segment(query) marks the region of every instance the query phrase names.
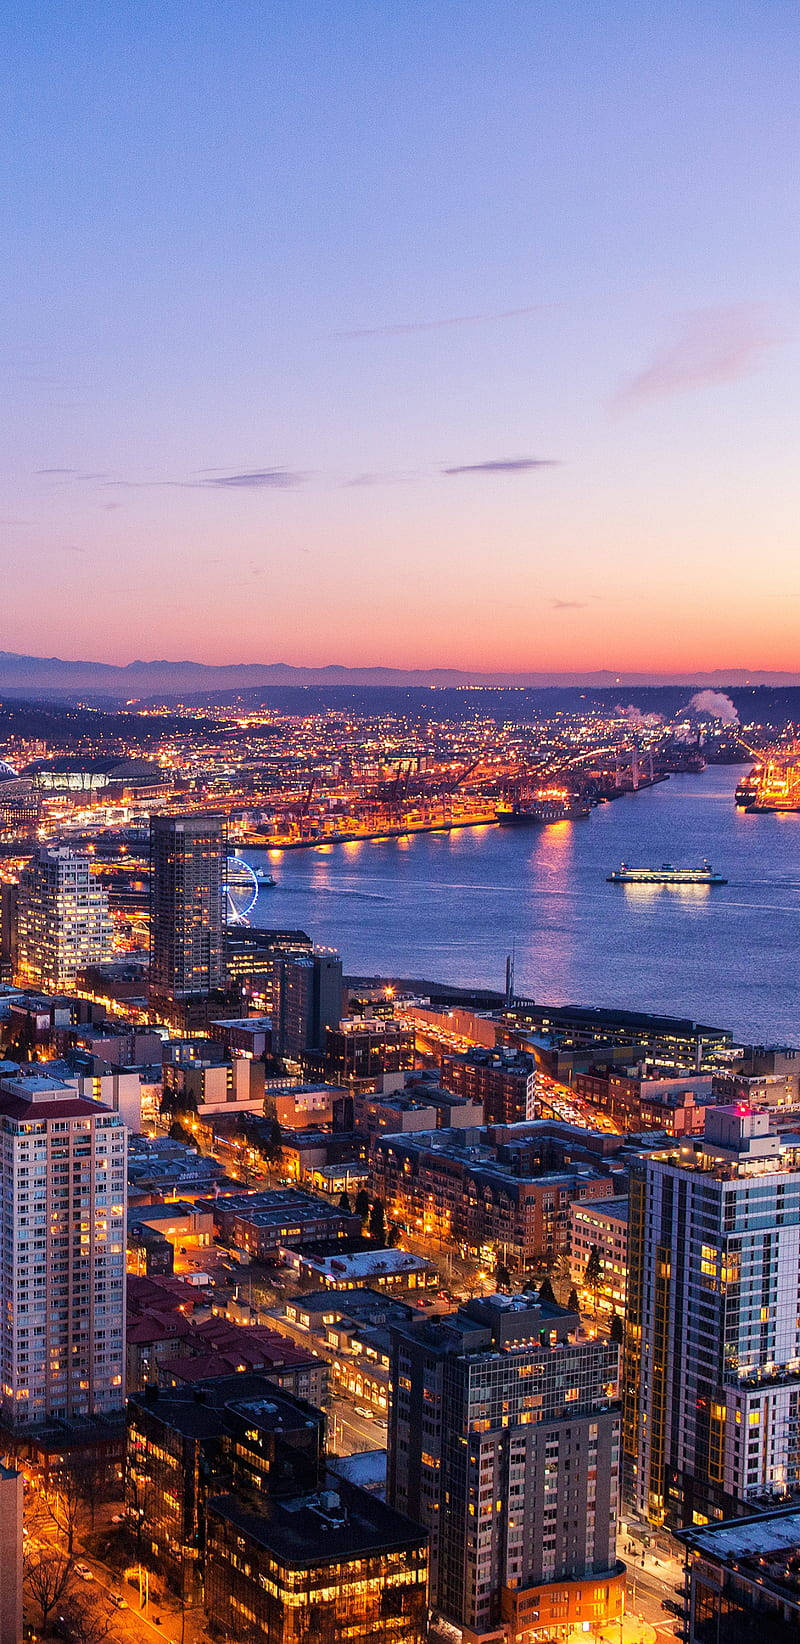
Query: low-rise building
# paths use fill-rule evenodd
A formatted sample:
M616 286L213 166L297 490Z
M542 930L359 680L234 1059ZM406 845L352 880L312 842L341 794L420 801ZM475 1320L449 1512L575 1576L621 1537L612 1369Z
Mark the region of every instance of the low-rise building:
M220 1196L211 1202L218 1239L258 1260L273 1261L279 1258L282 1249L300 1243L308 1245L360 1237L362 1229L361 1218L319 1197L294 1188Z
M360 1018L341 1022L338 1026L326 1028L324 1048L324 1067L326 1079L349 1085L358 1081L374 1081L384 1074L413 1068L415 1051L413 1032L398 1022L376 1018Z
M483 1109L483 1122L514 1123L535 1117L535 1083L536 1065L533 1056L521 1051L502 1047L492 1048L476 1047L463 1054L444 1054L441 1065L441 1080L445 1088L470 1100Z
M670 1136L699 1135L703 1132L706 1107L718 1101L712 1074L699 1074L690 1069L675 1070L670 1073L645 1067L619 1069L603 1066L576 1073L573 1085L577 1094L607 1114L623 1131L638 1132L643 1130L660 1129Z
M427 1535L419 1527L337 1473L325 1473L315 1491L269 1502L230 1495L213 1498L208 1509L205 1599L212 1636L228 1639L245 1635L256 1644L289 1644L302 1637L328 1644L345 1637L349 1644L424 1644L427 1630Z
M512 1147L509 1152L509 1132L515 1127L505 1127L499 1140L489 1131L446 1130L376 1138L370 1153L374 1190L384 1203L388 1217L417 1230L448 1241L472 1255L515 1268L526 1268L543 1258L566 1251L569 1233L569 1209L573 1200L606 1199L614 1194L612 1179L591 1165L577 1164L531 1174L515 1173Z
M742 1644L743 1640L760 1639L773 1644L794 1644L800 1633L800 1505L791 1505L741 1518L696 1526L676 1533L687 1553L687 1597L688 1617L687 1644Z
M162 1111L170 1115L190 1113L200 1120L207 1120L221 1114L240 1112L264 1113L264 1062L237 1055L230 1060L219 1063L208 1061L163 1066Z
M364 1286L400 1292L425 1290L438 1284L438 1275L430 1262L407 1251L374 1247L370 1249L323 1254L312 1250L294 1249L288 1247L280 1251L285 1264L298 1275L301 1282L312 1282L332 1288L349 1290Z

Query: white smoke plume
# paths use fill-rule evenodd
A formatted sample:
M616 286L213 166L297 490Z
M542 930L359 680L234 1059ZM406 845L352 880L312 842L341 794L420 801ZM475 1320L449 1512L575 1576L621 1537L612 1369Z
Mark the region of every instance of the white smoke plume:
M729 725L738 724L739 720L738 712L730 698L723 693L707 689L694 694L688 705L690 711L703 714Z
M615 712L629 720L631 724L647 727L654 727L663 723L663 718L660 714L653 712L643 714L639 708L631 704L624 706L618 703L615 708Z

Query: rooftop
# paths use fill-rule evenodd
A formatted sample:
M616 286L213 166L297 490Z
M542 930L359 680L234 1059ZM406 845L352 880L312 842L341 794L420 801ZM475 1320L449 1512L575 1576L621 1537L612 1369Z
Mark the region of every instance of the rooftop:
M244 1531L247 1536L274 1555L285 1567L294 1568L334 1564L359 1555L380 1554L397 1549L425 1546L427 1533L378 1499L336 1473L327 1472L321 1490L290 1498L262 1498L257 1506L227 1494L209 1501L209 1517L219 1516Z

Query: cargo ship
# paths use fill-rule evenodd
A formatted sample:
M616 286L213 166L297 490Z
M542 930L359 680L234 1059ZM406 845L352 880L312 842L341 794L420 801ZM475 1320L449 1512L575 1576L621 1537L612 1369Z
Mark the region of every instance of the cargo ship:
M713 871L709 863L705 860L701 868L677 868L668 863L659 868L635 868L622 861L620 868L611 872L607 877L607 882L629 884L664 885L723 885L729 883L725 877Z
M564 791L548 791L535 796L528 802L498 808L496 815L499 825L509 827L543 825L586 818L590 813L591 807L588 801Z

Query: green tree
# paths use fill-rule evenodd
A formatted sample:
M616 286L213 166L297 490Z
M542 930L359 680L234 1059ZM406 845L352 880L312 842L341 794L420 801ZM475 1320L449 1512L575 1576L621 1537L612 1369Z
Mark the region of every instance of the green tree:
M540 1301L552 1304L556 1304L556 1299L552 1283L549 1276L545 1276L539 1288L538 1297Z
M372 1239L378 1244L385 1245L386 1239L386 1229L384 1208L382 1202L376 1198L373 1203L369 1218L369 1232Z
M624 1326L623 1321L618 1313L614 1311L610 1320L609 1337L610 1341L622 1347L624 1340Z
M361 1188L358 1193L355 1202L355 1212L361 1219L364 1224L367 1220L370 1213L370 1204L368 1195L365 1189Z
M597 1246L592 1244L584 1273L584 1286L592 1293L595 1313L597 1313L599 1296L602 1288L603 1278L603 1263Z
M499 1261L496 1266L494 1275L496 1284L499 1290L508 1290L510 1286L511 1280L510 1272L507 1266Z
M400 1225L397 1221L392 1221L389 1225L386 1242L389 1248L395 1248L398 1244L401 1230Z
M339 1209L343 1211L346 1214L351 1214L351 1204L347 1192L343 1192L339 1199Z
M570 1291L567 1303L567 1307L571 1311L578 1313L580 1312L580 1303L577 1289L573 1286Z

